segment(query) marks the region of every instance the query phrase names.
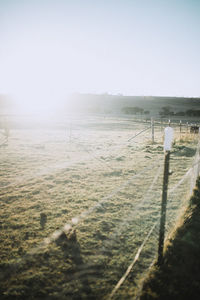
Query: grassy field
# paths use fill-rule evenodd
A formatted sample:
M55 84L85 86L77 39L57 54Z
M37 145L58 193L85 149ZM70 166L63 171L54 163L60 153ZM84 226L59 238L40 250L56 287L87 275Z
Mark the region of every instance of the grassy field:
M151 228L159 218L162 186L163 162L163 129L160 124L155 127L155 144L151 140L151 129L148 129L133 139L130 138L149 127L150 123L135 122L131 119L102 117L87 119L81 118L68 121L59 128L27 129L11 130L8 145L0 146L1 162L0 175L1 195L0 226L1 230L0 243L1 299L107 299L118 281L134 258L141 244ZM191 166L195 155L197 141L195 136L185 132L179 133L178 126L175 130L175 140L170 162L173 173L170 177L169 190L177 183ZM132 299L137 293L141 279L156 253L158 240L158 226L156 225L148 242L144 247L140 259L127 279L114 296L115 299ZM167 222L167 229L169 233L187 198L191 181L187 180L169 195ZM75 224L76 231L70 235L62 234L56 241L40 247L42 241L47 237L52 237L52 233L67 224Z

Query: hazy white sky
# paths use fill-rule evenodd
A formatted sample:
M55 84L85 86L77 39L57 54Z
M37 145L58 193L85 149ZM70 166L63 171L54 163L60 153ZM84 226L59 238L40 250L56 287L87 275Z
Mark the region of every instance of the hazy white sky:
M77 92L102 93L106 92L114 94L121 93L127 95L153 95L200 96L200 37L200 0L83 0L0 0L0 93L11 93L22 99L39 99L43 98L56 99L63 97L66 93Z

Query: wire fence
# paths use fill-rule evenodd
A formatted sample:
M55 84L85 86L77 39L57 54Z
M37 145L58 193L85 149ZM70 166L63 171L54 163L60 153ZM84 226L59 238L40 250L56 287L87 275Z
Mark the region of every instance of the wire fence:
M143 273L149 269L155 259L157 251L156 242L157 244L158 237L160 214L160 201L162 186L162 180L163 162L159 160L153 160L153 161L131 176L127 176L121 184L116 185L107 195L102 197L87 209L81 210L79 214L75 214L70 220L47 236L36 246L30 249L20 258L10 262L0 276L2 281L8 280L16 272L36 256L45 252L50 245L56 243L62 238L63 234L67 236L74 232L88 221L95 230L96 217L98 219L109 217L109 211L115 209L121 208L122 217L117 222L112 229L111 233L105 236L101 235L103 238L97 252L93 252L84 256L86 261L90 260L98 263L98 259L102 257L103 264L107 265L111 268L111 272L114 265L112 257L108 257L110 252L114 253L112 249L116 249L116 245L125 232L132 240L132 251L128 255L126 262L127 266L123 265L124 272L117 271L118 280L111 279L113 284L109 283L110 291L107 289L105 293L109 299L116 297L123 297L124 293L123 288L127 280L131 281L133 277L137 278L130 289L130 284L125 289L125 294L128 287L131 291L131 295L137 299L140 291L140 286L138 279ZM187 170L179 178L169 189L168 194L169 195L167 212L168 216L166 226L166 239L169 236L171 231L174 227L181 212L181 208L184 202L179 201L180 197L185 199L185 203L187 203L187 199L185 195L189 196L192 192L200 169L199 162L200 145L198 144L197 149L192 167ZM75 138L71 128L70 137L70 143L76 144L88 154L88 158L94 159L100 165L113 172L117 169L111 165L97 154ZM112 148L121 153L120 149L131 144L134 140L143 136L143 142L152 141L152 125L147 127L144 123L144 128L125 140L123 145L116 145ZM140 182L147 182L144 187L141 195L138 191L137 199L131 203L124 202L129 207L123 211L124 207L123 204L119 204L126 193L131 192L133 199L138 187L137 179ZM84 270L78 268L67 284L80 280L84 276L88 277L90 270L86 266ZM2 187L4 192L11 187L17 187L20 183L24 183L28 179L24 177L13 184ZM69 287L67 286L57 292L57 296L65 297ZM88 281L83 283L91 287L93 292L94 284ZM137 266L139 259L145 259L144 265ZM99 279L99 285L104 284L104 278ZM155 123L154 139L157 131L156 125L161 126ZM44 168L40 175L47 174ZM87 264L80 260L79 265ZM149 134L146 140L144 137L145 133ZM65 168L67 164L61 165L61 169ZM159 134L159 141L162 137L163 133ZM36 172L35 174L36 178L40 174ZM118 203L116 207L113 198ZM120 255L120 249L115 251ZM102 287L98 289L102 294ZM152 146L151 152L156 147ZM151 173L151 177L149 181L149 173ZM110 277L110 273L104 277ZM90 264L94 267L95 263ZM76 160L70 164L76 163Z
M158 230L159 220L158 218L154 223L153 225L144 239L135 256L133 260L129 266L128 267L125 273L120 279L112 291L108 299L112 299L113 297L124 282L131 271L135 264L138 260L143 249L145 245L148 241L149 239L156 227L157 227ZM185 174L181 179L169 192L171 194L176 191L176 189L184 183L192 173L196 173L195 167L196 168L200 163L199 159ZM180 216L180 212L181 211L176 208L175 215L175 217L170 214L168 214L168 220L167 224L166 233L169 235L171 231L174 227L178 220ZM151 267L155 259L157 252L154 247L153 252L154 252L153 259L150 265ZM168 204L168 211L170 210L170 206L172 203L172 199L169 199ZM181 208L186 207L184 202L181 202ZM135 299L139 298L137 294ZM185 202L189 201L185 198ZM158 231L157 234L155 235L158 235Z

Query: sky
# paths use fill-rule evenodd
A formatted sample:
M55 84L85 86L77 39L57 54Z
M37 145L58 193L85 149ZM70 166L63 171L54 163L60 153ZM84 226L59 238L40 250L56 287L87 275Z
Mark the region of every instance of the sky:
M200 0L64 0L0 0L0 94L11 94L23 103L29 104L50 103L54 104L60 99L64 99L69 93L102 93L132 95L142 95L200 97L200 86L199 82L200 74Z

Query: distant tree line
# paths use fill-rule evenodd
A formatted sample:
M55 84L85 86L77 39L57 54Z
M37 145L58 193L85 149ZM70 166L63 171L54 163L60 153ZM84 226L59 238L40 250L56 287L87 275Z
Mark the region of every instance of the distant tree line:
M161 111L159 112L160 116L166 117L167 116L182 116L199 117L200 115L200 110L195 110L191 109L184 111L180 111L176 113L173 112L169 106L165 106L167 107L162 107Z
M122 110L123 113L128 114L132 114L134 115L141 114L139 115L144 114L146 115L150 113L148 110L144 110L143 108L137 107L123 107Z
M193 110L191 109L186 111L186 115L191 116L195 116L199 117L200 115L200 110Z
M185 116L196 117L200 117L200 110L189 109L185 111L180 111L175 113L171 108L170 106L163 106L159 112L159 114L161 117L178 116ZM143 108L139 107L124 107L123 106L122 111L124 114L135 115L146 115L150 114L150 111L148 110L144 110Z

